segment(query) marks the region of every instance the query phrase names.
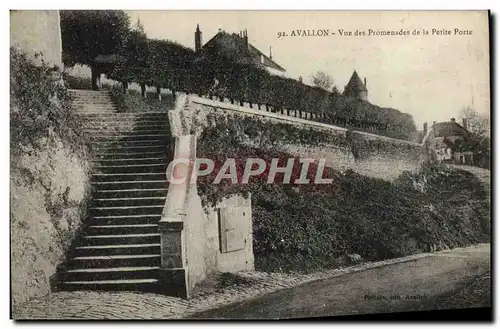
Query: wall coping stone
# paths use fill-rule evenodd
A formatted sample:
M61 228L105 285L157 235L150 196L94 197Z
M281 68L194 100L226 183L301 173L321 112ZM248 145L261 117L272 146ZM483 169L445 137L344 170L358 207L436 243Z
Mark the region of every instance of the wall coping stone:
M224 110L228 110L265 117L275 118L282 121L286 121L295 124L302 124L315 127L318 127L330 130L339 131L344 133L353 132L367 136L373 137L385 140L417 146L422 146L423 144L413 142L389 137L370 133L353 129L350 129L328 124L303 119L270 112L245 107L233 104L224 103L219 101L213 100L191 95L189 95L189 101L197 104L224 109Z

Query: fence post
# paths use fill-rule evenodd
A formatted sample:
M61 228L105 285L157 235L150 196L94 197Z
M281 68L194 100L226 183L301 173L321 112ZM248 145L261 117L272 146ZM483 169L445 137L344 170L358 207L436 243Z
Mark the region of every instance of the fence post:
M156 87L157 99L161 102L162 100L161 91L161 87L156 86L158 87Z
M123 93L125 93L126 95L128 87L128 82L124 81L122 81L122 89Z

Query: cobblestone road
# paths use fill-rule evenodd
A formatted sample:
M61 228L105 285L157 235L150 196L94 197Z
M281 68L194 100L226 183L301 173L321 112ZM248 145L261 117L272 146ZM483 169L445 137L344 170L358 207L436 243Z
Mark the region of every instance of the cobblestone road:
M88 292L84 291L52 293L42 298L35 299L14 308L12 316L15 320L42 319L58 320L63 319L176 319L189 316L196 313L246 300L313 281L324 279L368 269L430 256L430 252L396 259L358 265L346 268L331 270L310 274L293 274L250 272L239 272L241 276L252 279L255 283L248 285L227 287L209 294L202 294L189 300L149 293L119 292Z

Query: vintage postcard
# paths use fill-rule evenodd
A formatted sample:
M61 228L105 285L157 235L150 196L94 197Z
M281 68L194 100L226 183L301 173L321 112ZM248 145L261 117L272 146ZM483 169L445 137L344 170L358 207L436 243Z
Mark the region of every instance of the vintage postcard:
M489 11L340 11L10 10L10 174L11 316L14 320L71 319L304 319L375 315L404 314L403 319L425 319L421 312L432 311L435 318L446 317L444 310L459 310L454 317L475 312L474 318L491 319L491 244L490 15Z

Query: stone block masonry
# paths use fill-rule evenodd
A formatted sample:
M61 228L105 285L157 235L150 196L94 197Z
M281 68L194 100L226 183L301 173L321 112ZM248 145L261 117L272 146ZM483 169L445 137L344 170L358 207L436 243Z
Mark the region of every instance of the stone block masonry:
M212 124L208 118L210 114L214 114L226 116L248 116L270 122L291 125L299 129L307 130L311 129L338 137L337 141L322 145L303 145L299 143L288 142L280 144L281 150L297 156L326 160L326 166L339 170L345 170L350 169L366 176L388 180L396 179L403 171L414 171L419 169L422 164L428 161L425 145L354 130L279 114L225 103L194 96L190 96L185 109L185 117L189 119L195 130L199 133L208 125Z
M251 207L250 200L237 195L225 200L212 209L203 208L195 183L189 183L187 179L184 183L170 185L161 219L159 225L162 249L161 272L166 276L162 286L177 286L176 295L186 298L190 298L196 285L204 280L211 272L233 272L245 270L253 270L252 227ZM175 139L174 159L188 159L194 161L196 157L196 119L189 107L190 103L188 95L179 95L174 110L169 111L169 118L172 135ZM174 176L178 179L191 176L194 170L193 166L179 165L174 169Z

